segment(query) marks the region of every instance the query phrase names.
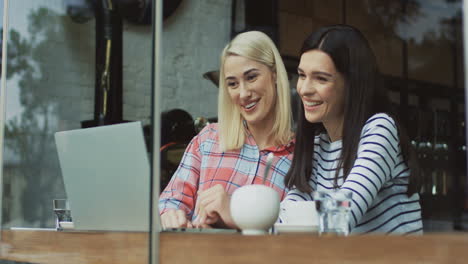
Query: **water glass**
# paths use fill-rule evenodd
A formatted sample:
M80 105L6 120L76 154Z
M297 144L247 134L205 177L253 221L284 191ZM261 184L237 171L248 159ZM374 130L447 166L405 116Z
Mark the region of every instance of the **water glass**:
M336 190L334 191L318 191L314 193L314 200L316 201L317 209L319 213L319 235L331 235L346 236L350 233L349 226L350 214L352 198L352 192L344 190Z
M72 221L72 220L70 208L68 201L65 199L53 199L53 210L56 216L55 227L58 230L62 230L64 229L63 225L68 223L69 225Z

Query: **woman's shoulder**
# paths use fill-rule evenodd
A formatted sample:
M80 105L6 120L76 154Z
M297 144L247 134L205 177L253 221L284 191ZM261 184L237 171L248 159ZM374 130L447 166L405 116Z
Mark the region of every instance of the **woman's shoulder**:
M378 140L384 139L392 144L397 144L399 141L399 133L397 125L395 119L390 115L386 113L377 113L370 117L366 122L361 132L361 139L369 140L378 138Z
M196 137L202 140L203 141L207 139L216 139L216 141L219 137L218 123L211 123L207 125L200 131Z
M363 131L366 131L372 128L379 127L388 129L393 131L397 129L396 121L395 121L393 117L386 113L377 113L373 115L365 122Z
M205 130L205 132L216 133L218 132L218 123L210 123L208 124L202 129L200 133L203 133Z
M207 153L207 151L211 153L214 152L219 151L219 139L218 124L216 123L211 123L207 125L192 139L191 144L192 144L194 148L198 148L202 153Z

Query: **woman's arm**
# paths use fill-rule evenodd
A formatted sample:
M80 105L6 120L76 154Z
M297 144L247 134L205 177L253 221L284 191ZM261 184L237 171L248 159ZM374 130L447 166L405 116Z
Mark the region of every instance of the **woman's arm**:
M340 189L348 190L353 193L351 209L350 225L352 229L357 224L373 203L378 193L384 184L389 181L393 170L397 164L398 157L401 153L399 144L398 131L393 119L384 114L378 114L369 119L364 127L359 146L356 160L349 174Z
M199 183L201 163L201 158L199 136L195 136L187 147L179 165L171 180L160 196L159 203L160 215L164 214L167 210L183 210L189 220L193 213Z
M350 226L353 228L357 224L373 202L377 194L384 184L390 180L391 172L396 165L396 161L400 155L398 135L396 126L393 120L388 115L380 114L372 117L364 126L360 141L356 160L345 182L341 185L340 189L348 190L353 193L353 201L351 208ZM286 212L283 205L288 202L313 200L312 194L304 193L296 189L291 189L282 203L279 221L283 221L284 216Z

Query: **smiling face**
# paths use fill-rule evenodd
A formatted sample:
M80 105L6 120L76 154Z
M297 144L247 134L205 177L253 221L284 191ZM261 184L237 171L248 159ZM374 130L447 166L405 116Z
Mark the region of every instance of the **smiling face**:
M273 124L274 118L274 112L276 100L276 93L275 84L276 75L266 65L244 57L235 55L231 55L226 58L224 65L224 80L229 95L232 101L238 108L242 116L246 121L249 126L269 126Z
M335 134L340 130L344 115L344 77L337 71L333 62L329 55L322 51L318 50L311 50L302 54L298 68L299 79L297 85L297 91L302 100L305 112L305 116L308 121L312 123L317 123L322 122L330 135Z

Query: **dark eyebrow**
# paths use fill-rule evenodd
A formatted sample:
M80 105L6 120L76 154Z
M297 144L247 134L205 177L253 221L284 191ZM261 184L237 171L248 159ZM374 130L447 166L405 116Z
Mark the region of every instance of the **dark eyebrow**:
M324 75L328 77L333 77L333 75L329 73L325 72L317 71L313 71L312 74L317 75Z
M313 71L312 74L315 75L324 75L328 77L333 77L333 75L329 73L320 71ZM305 72L299 67L297 69L298 72L303 73Z

